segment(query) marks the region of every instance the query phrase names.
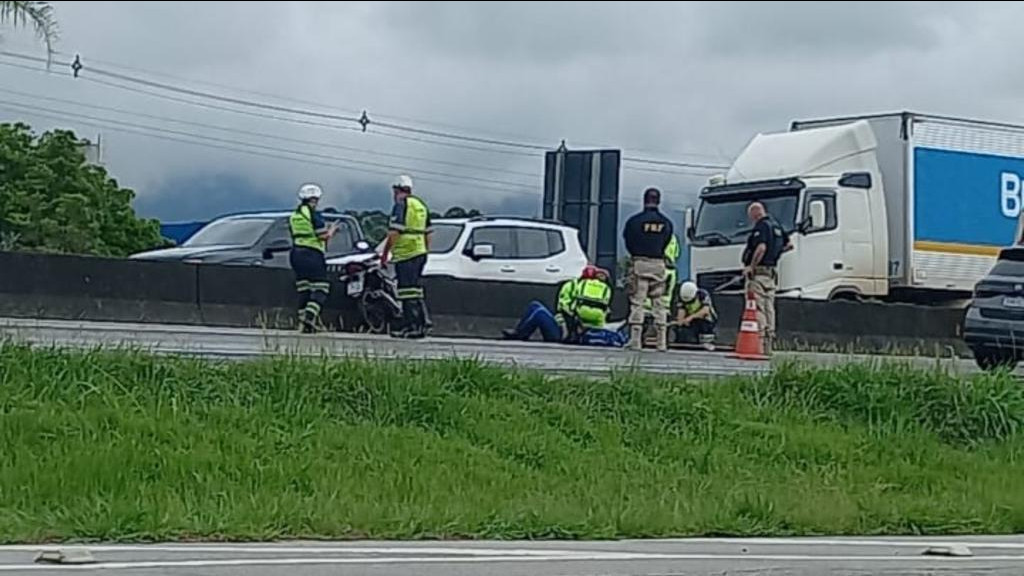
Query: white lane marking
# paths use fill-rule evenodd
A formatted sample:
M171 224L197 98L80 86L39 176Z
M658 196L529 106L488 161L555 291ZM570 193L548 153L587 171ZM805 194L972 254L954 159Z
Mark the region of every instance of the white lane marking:
M637 544L656 544L661 543L684 544L714 544L725 545L734 544L743 545L790 546L794 545L803 546L839 546L862 547L903 547L926 548L933 546L947 546L959 544L974 548L1024 550L1024 542L995 542L984 540L963 539L959 540L950 539L946 540L880 539L827 539L805 538L772 538L768 539L750 538L679 538L646 541L642 540L628 540L622 541Z
M537 556L453 557L393 557L341 558L253 558L164 561L140 561L110 562L85 565L48 565L42 564L0 565L0 572L12 572L34 570L47 570L51 571L183 568L260 566L338 565L357 564L439 564L517 562L645 561L662 560L693 561L766 561L815 562L880 562L941 564L1018 561L1024 561L1024 556L996 556L965 558L945 558L910 556L762 555L728 554L600 554L569 556L561 555Z
M0 546L0 552L35 552L46 550L67 548L72 549L87 549L93 553L113 552L217 553L326 554L412 554L486 556L536 556L571 555L601 553L597 551L562 549L537 549L454 547L408 546L404 547L352 546L285 546L275 545L265 546L255 543L251 545L192 545L184 544L172 545L160 544L118 545L60 544Z

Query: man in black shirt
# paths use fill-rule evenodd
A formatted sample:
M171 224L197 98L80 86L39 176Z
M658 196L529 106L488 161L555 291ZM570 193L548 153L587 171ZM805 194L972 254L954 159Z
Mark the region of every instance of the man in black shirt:
M784 230L768 215L763 204L754 201L748 208L748 218L754 226L748 237L746 247L742 256L746 281L746 292L753 295L757 308L759 325L766 354L770 354L774 343L776 325L774 300L778 284L778 273L777 268L780 256L792 248L790 241Z
M665 261L666 248L674 235L671 221L659 211L661 192L656 188L648 188L644 193L644 210L630 218L626 223L623 234L627 250L631 256L629 278L630 308L629 322L630 328L629 347L639 351L642 347L643 325L645 313L645 303L649 297L653 305L654 322L657 332L657 348L661 351L667 350L667 315L663 298L666 288L667 271Z

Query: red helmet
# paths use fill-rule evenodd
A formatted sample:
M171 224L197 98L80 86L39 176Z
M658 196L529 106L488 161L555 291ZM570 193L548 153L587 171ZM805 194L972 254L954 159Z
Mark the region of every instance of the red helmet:
M610 275L609 271L603 268L598 267L596 270L595 277L601 280L606 282L610 279Z
M598 269L596 266L587 264L583 269L581 275L581 279L592 279L596 278L598 273Z

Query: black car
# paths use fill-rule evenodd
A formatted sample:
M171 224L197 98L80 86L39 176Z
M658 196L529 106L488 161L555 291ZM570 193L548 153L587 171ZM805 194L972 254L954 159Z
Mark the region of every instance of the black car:
M1024 358L1024 246L1002 249L994 267L975 287L973 300L967 310L964 323L964 340L972 350L978 366L987 370L1000 367L1013 368Z
M291 212L268 212L229 216L217 219L204 226L179 247L150 251L132 255L132 259L160 261L175 261L188 263L257 266L289 268L288 252L292 248L288 223ZM338 220L341 224L338 232L327 245L327 258L336 258L357 253L356 243L364 238L356 218L336 212L323 212L322 217L329 224Z

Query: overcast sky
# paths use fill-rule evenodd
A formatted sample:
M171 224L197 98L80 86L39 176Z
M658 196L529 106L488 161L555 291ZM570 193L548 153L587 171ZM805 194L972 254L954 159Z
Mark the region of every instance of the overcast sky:
M677 3L555 2L232 3L134 2L54 2L61 29L60 58L81 53L89 77L89 65L178 86L246 99L344 114L368 110L371 118L435 130L555 146L564 138L571 149L595 145L621 148L630 156L705 163L727 163L755 133L784 130L792 119L908 109L926 112L1024 123L1021 31L1024 5L1014 3L902 2L706 2ZM538 213L544 159L500 150L482 151L290 123L188 105L70 77L60 66L48 74L0 65L0 88L112 108L117 112L0 93L0 104L14 102L79 116L75 121L0 109L0 121L25 120L37 128L72 127L85 136L103 135L105 165L124 185L137 189L140 212L167 220L200 219L231 210L290 206L296 186L307 179L322 182L331 203L343 208L388 208L389 182L402 167L418 179L417 190L435 210L457 204L497 212ZM221 139L213 144L234 148L255 143L262 154L289 156L266 147L318 154L312 161L339 165L347 160L376 163L334 167L199 146L113 131L109 119ZM706 177L624 170L622 197L631 204L648 183L662 186L676 211L689 204ZM45 54L30 34L4 29L1 50ZM217 127L269 134L278 138L218 131Z

